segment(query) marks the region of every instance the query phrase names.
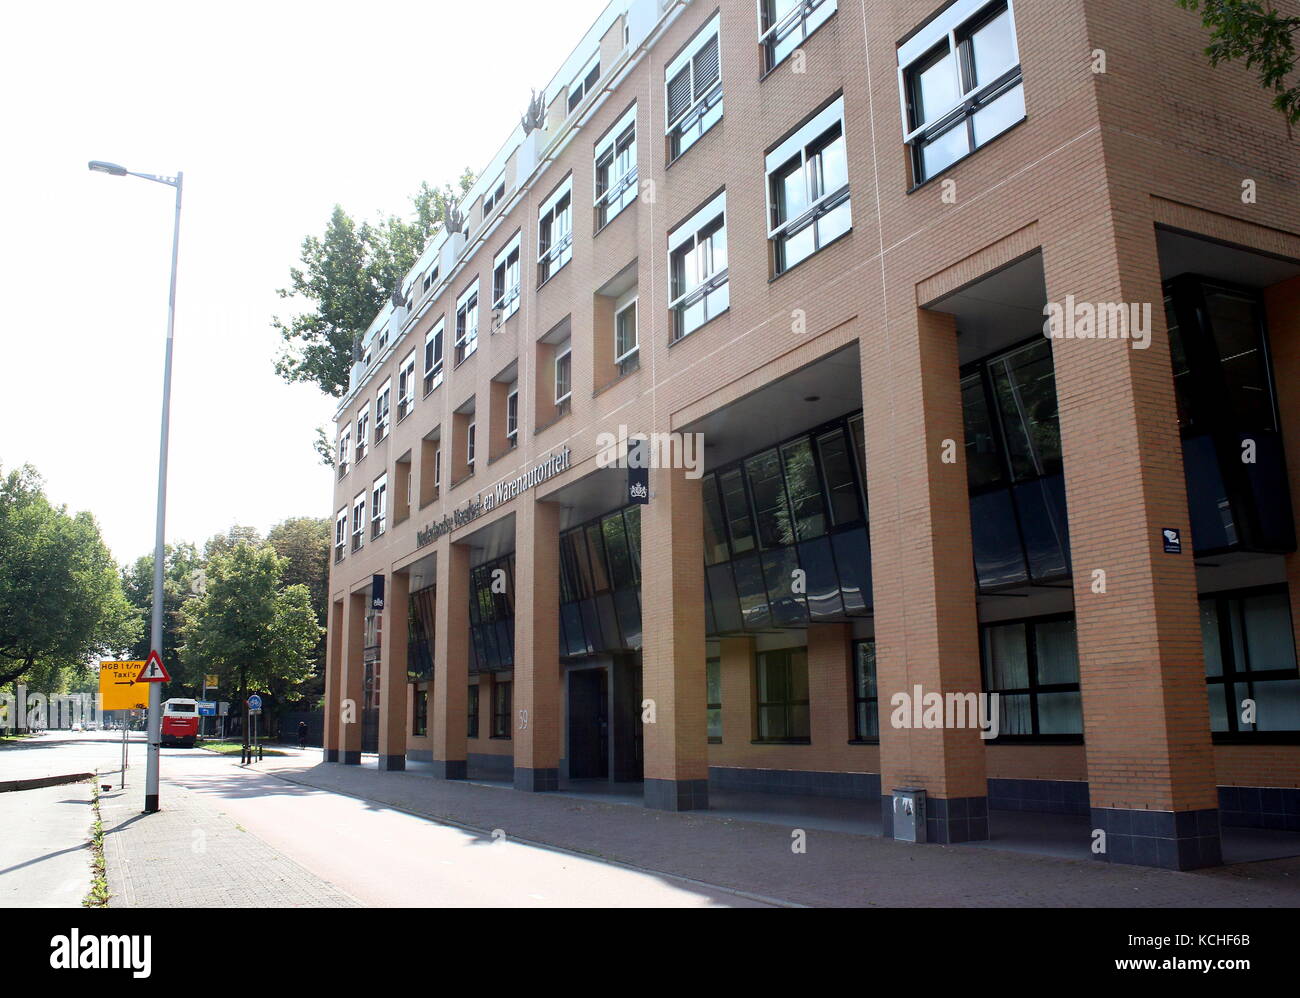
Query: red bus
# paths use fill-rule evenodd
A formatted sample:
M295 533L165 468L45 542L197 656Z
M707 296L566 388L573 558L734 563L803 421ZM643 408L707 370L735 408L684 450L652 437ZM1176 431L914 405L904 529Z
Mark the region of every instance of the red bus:
M166 701L161 705L163 709L160 745L167 746L193 747L198 733L198 702L193 699L174 698Z

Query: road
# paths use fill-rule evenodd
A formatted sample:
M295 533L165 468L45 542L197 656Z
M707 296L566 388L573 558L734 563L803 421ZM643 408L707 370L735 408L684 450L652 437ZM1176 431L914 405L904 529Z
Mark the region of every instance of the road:
M161 799L165 809L169 787L183 787L208 810L203 820L228 822L365 906L680 907L753 907L761 903L729 892L658 874L629 869L590 858L463 830L370 802L293 783L239 767L233 759L198 750L163 749ZM56 732L0 750L0 781L61 771L116 770L120 764L120 743L107 734ZM139 736L131 744L127 794L139 789L144 773L144 745ZM5 870L37 857L12 854L24 847L11 840L0 846L0 897L5 890ZM32 797L32 818L46 822L50 806ZM77 843L58 841L59 850ZM56 834L67 838L66 826Z

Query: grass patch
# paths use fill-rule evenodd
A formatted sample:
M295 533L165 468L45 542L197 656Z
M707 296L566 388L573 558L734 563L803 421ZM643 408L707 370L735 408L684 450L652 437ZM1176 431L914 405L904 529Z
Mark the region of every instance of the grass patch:
M92 791L92 810L94 817L90 830L90 837L92 880L90 890L82 902L82 907L95 908L107 908L110 895L107 883L103 841L104 837L99 801L100 795L98 776L91 779Z
M235 741L204 741L196 746L210 752L225 755L241 755L243 746L241 742ZM284 756L285 752L263 746L262 750L263 756Z
M15 734L4 734L0 733L0 747L15 744L24 739L34 737L31 733Z

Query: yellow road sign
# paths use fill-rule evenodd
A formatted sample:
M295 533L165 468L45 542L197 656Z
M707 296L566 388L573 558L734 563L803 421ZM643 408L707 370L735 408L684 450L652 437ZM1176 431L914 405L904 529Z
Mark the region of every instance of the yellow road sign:
M134 683L135 678L144 666L145 661L104 661L100 663L99 688L101 699L101 710L129 709L148 706L148 683Z
M210 674L205 676L205 682L206 686L215 688L219 686L219 675Z

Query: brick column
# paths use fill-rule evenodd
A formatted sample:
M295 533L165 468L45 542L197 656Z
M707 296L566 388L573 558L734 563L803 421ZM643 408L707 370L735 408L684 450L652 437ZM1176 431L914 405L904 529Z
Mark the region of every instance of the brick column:
M340 757L341 738L340 733L340 707L343 666L343 613L344 601L330 601L327 625L327 665L325 689L324 728L324 762L338 762Z
M445 779L465 779L467 768L467 717L469 598L469 575L470 551L467 546L447 542L444 538L437 553L436 582L434 678L431 687L430 718L435 776Z
M1287 468L1293 510L1300 510L1300 276L1267 288L1264 295L1269 344L1278 399L1279 423ZM1300 553L1293 552L1285 556L1287 582L1296 645L1300 649Z
M746 636L720 638L719 644L722 693L722 736L724 745L747 746L756 734L753 687L755 670L754 638Z
M956 331L952 316L921 309L905 309L882 327L865 331L860 340L866 441L880 716L880 751L883 834L892 838L892 789L914 785L928 791L927 841L946 843L988 838L984 745L977 728L894 727L892 697L905 693L909 708L919 685L922 695L981 692L976 605Z
M407 671L409 574L393 572L388 578L383 624L380 699L378 765L381 770L405 770L406 738L409 724Z
M810 726L813 744L832 744L838 754L853 736L850 656L851 626L846 622L811 625L807 630L807 652L810 704Z
M364 628L367 594L348 594L344 603L345 611L343 625L343 660L341 674L340 724L341 728L341 762L348 765L359 765L361 761L363 703L364 697Z
M515 514L516 548L514 605L515 631L512 735L514 744L514 786L518 791L558 790L559 762L563 741L562 676L559 661L559 507L554 503L523 501Z
M645 767L644 798L646 806L668 810L708 809L706 673L702 490L700 480L688 479L682 469L651 469L652 500L642 510L641 529L643 644L643 697L654 702L655 723L645 725Z
M1151 346L1135 350L1131 339L1052 339L1067 495L1086 751L1093 828L1105 832L1106 850L1097 857L1115 862L1187 869L1220 863L1217 797L1188 509L1154 228L1146 201L1116 204L1113 218L1126 220L1124 229L1099 228L1076 217L1053 219L1040 228L1057 237L1043 249L1048 302L1064 304L1068 294L1085 303L1151 303ZM1181 530L1182 554L1164 553L1161 532L1165 527Z

